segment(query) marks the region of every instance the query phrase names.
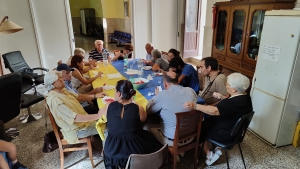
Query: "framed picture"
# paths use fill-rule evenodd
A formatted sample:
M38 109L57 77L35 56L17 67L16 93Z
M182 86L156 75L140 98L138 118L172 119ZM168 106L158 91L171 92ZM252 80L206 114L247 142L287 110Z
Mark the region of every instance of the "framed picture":
M124 0L124 17L129 17L129 4L128 0Z

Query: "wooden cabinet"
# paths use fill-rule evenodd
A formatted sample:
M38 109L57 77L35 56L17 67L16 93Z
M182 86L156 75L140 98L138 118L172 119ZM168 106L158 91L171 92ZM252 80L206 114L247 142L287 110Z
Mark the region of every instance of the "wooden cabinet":
M212 56L218 60L220 65L220 69L229 69L234 72L240 72L252 78L255 70L256 61L260 45L261 32L262 32L265 11L269 10L286 9L290 9L294 8L294 2L297 0L234 0L230 2L218 2L215 4L216 10L215 25L213 35Z

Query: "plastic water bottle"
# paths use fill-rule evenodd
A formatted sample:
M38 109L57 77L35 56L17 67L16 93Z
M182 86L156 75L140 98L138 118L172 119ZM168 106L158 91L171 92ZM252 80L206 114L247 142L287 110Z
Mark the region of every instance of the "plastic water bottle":
M130 75L129 81L133 84L134 82L135 84L135 80L133 76L134 75Z
M124 70L127 71L128 63L128 58L126 54L124 54L123 58L124 56Z
M140 66L138 69L138 77L141 78L143 77L143 70Z

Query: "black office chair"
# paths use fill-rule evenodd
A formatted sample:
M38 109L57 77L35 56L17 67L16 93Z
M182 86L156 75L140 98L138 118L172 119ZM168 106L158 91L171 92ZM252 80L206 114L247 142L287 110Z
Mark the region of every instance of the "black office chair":
M13 73L1 76L0 77L0 91L1 95L0 100L0 120L1 120L5 123L11 120L16 117L20 114L20 110L21 90L22 78L20 73L16 72ZM19 133L20 132L16 129L10 129L5 132L7 133L9 137L15 138Z
M11 72L23 72L26 70L31 69L26 62L23 57L20 51L14 51L8 53L2 54L3 59L5 66L5 68L8 68ZM30 78L33 82L34 80L34 85L33 87L37 85L45 83L44 82L44 77L43 73L42 75L33 76L28 74L25 75L22 73L22 76L27 76L24 78ZM40 67L36 67L38 68L32 68L32 70L38 70L49 71L48 69Z
M229 163L227 154L227 150L231 150L237 143L239 148L239 149L243 162L245 169L246 169L246 167L240 144L243 140L246 133L248 127L251 121L254 114L254 111L251 112L245 115L238 119L238 120L232 129L231 134L231 136L235 138L233 142L219 142L209 137L206 138L206 140L224 149L226 157L227 164L227 168L229 169ZM199 161L200 161L201 155L203 153L200 153ZM204 142L202 145L202 149L203 151Z

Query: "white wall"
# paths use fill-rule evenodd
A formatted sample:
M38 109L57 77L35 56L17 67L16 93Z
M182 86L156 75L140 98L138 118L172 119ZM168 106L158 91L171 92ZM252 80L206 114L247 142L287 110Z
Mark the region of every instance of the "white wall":
M8 14L10 20L24 28L22 31L12 34L0 36L0 53L5 53L17 50L20 50L23 56L30 67L40 67L42 66L51 69L55 68L58 60L66 61L72 54L72 47L73 43L69 42L71 38L69 32L69 23L67 22L67 18L65 4L66 0L15 0L0 0L0 15L1 19ZM9 73L9 70L5 70L5 73Z
M66 10L65 3L66 0L29 0L32 6L33 14L33 19L36 27L38 40L40 48L43 66L50 69L57 67L57 61L61 60L64 62L66 62L73 52L72 46L71 45L75 43L70 41L71 37L70 36ZM73 29L70 29L71 33L73 33Z
M152 30L151 19L151 0L132 0L132 28L133 28L132 32L132 36L134 48L134 54L136 58L144 58L146 57L145 44L148 42L152 42L152 35L151 28Z
M176 48L177 46L176 41L177 43L177 28L179 17L178 19L177 12L177 2L173 0L152 0L152 42L155 48L156 48L163 51L167 51L172 48Z
M13 34L3 35L0 36L0 53L4 54L5 53L20 50L24 58L30 67L40 67L41 65L34 29L31 16L30 7L28 1L22 0L0 0L0 19L7 15L9 19L20 26L24 28L24 30ZM8 68L3 72L9 73Z

